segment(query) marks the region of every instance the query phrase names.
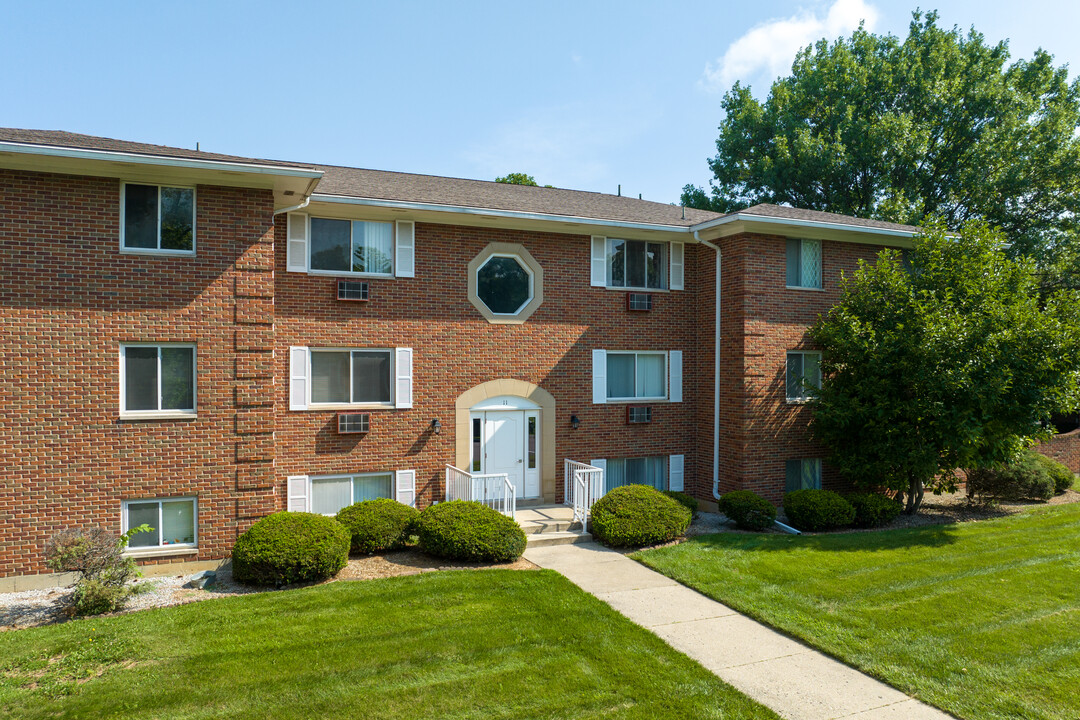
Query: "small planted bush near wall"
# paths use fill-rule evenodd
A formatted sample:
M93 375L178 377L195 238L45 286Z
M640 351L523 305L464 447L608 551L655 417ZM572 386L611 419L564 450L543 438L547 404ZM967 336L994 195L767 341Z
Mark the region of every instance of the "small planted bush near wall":
M725 494L719 502L719 510L733 521L739 529L759 531L771 528L775 520L777 512L772 503L749 490L737 490Z
M677 491L663 491L663 494L675 500L689 509L692 513L696 513L698 510L700 505L697 499L685 493Z
M308 513L278 512L260 520L238 538L232 553L233 576L237 581L250 584L280 586L300 582L322 580L333 576L347 564L351 538L350 532L334 518Z
M903 511L903 505L899 501L877 493L853 493L845 497L855 510L855 518L853 523L856 527L865 528L881 527L890 523Z
M514 520L479 502L457 500L430 506L421 512L416 522L416 531L421 551L436 557L474 562L509 562L517 559L525 551L526 537L522 529Z
M982 502L998 500L1047 500L1055 494L1055 481L1034 452L1024 454L1018 462L1008 466L972 469L966 472L966 487L969 498Z
M809 531L826 531L851 525L855 519L856 512L854 507L840 495L832 491L817 489L803 489L787 493L784 498L783 505L789 524L800 530Z
M599 542L612 547L643 547L667 542L681 536L689 525L692 513L687 507L650 486L640 485L627 485L613 489L594 504L591 513L591 532Z
M351 534L351 548L353 552L367 554L403 548L415 530L415 524L420 514L415 508L403 504L392 499L381 498L361 502L345 507L337 513L336 518Z
M1040 464L1054 483L1054 490L1056 494L1061 494L1072 487L1076 477L1067 466L1053 459L1031 450L1031 454L1035 461Z
M133 559L122 556L131 536L137 533L152 530L148 525L140 525L119 536L100 527L76 528L65 530L53 536L46 545L46 565L57 572L72 572L77 574L75 589L70 597L71 611L76 615L94 615L120 610L134 589L127 583L139 575Z

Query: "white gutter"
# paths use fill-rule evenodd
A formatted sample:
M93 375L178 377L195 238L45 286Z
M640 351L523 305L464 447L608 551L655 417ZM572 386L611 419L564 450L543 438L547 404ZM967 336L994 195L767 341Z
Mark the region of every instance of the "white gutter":
M199 170L213 170L319 179L324 173L320 170L308 169L228 161L200 160L140 154L116 151L82 149L66 147L17 143L6 141L0 141L0 152L89 160L108 161L174 167Z
M296 205L280 209L275 209L275 215L283 213L288 213L306 208L310 203L314 189L319 181L319 178L314 178L310 180L307 190L304 192L303 201Z
M847 223L786 218L736 212L725 216L695 225L690 228L696 234L701 231L739 221L750 222L770 223L827 230L836 230L860 232L910 238L918 234L917 231L900 230L859 225Z
M538 213L435 203L427 203L324 194L317 193L312 195L312 200L317 202L340 203L367 206L395 208L418 211L444 212L489 217L498 217L525 220L572 223L629 229L681 233L690 233L690 227L648 223L642 223L608 220L587 217Z
M702 240L695 229L694 236L701 244L714 250L716 254L716 286L714 346L714 407L713 420L714 424L713 443L713 469L712 492L714 499L719 500L721 496L719 492L719 458L720 436L720 380L721 358L721 327L722 253L719 247L708 241Z

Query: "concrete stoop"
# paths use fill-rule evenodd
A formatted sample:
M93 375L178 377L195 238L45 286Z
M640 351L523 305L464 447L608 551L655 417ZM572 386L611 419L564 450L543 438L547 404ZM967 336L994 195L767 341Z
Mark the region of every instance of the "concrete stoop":
M581 532L581 522L574 522L571 508L560 505L547 505L524 508L517 511L516 519L527 537L527 543L530 548L591 542L592 538L591 534Z

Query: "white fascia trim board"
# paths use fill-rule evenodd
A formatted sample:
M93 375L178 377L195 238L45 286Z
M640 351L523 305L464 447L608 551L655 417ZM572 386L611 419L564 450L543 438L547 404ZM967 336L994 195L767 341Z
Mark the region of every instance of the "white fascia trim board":
M914 237L919 232L884 228L880 228L837 222L831 222L793 219L742 213L737 213L701 223L690 228L692 232L697 233L715 227L738 221L768 223L792 226L866 233L908 238Z
M0 141L0 152L5 152L89 160L93 160L176 167L198 170L213 170L307 178L318 180L323 176L323 171L277 166L225 161L200 160L148 155L115 151L82 149L57 146L37 145Z
M404 209L409 210L441 212L540 221L572 223L639 230L650 230L680 233L690 233L690 227L660 224L627 222L575 216L525 212L433 203L425 203L314 193L311 201Z

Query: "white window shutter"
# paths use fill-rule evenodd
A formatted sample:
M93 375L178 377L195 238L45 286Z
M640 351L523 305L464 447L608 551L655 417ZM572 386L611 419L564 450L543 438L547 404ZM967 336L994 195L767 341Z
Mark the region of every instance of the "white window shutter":
M670 275L669 290L684 290L684 253L685 255L684 243L671 242L670 247Z
M287 218L287 272L307 272L308 268L308 215L304 213L288 213Z
M401 409L413 408L413 348L395 348L395 407Z
M606 237L600 236L591 236L591 286L605 287L607 284L607 251L606 247L607 241Z
M289 358L290 369L289 373L290 379L290 410L306 410L308 403L308 347L290 347Z
M592 459L589 464L604 471L602 475L598 478L594 477L592 491L592 497L597 499L601 497L605 494L606 475L606 459Z
M669 400L672 402L681 402L683 393L683 380L682 351L669 351Z
M415 278L415 223L411 221L396 221L396 230L395 276L400 277Z
M593 382L593 404L602 404L606 403L607 397L606 364L606 350L593 350L593 366L592 370Z
M401 503L415 508L416 500L416 470L398 470L395 474L395 494L394 499Z
M684 455L669 455L669 467L668 478L669 490L682 492L684 489Z
M304 475L290 476L287 479L287 510L291 512L309 512L309 507L308 476Z

